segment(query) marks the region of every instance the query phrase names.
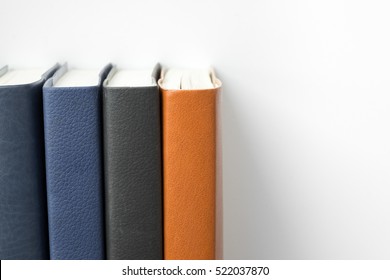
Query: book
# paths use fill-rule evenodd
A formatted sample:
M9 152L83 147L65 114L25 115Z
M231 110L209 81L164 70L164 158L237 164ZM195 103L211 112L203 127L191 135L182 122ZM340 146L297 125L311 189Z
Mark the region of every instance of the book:
M106 214L106 243L108 259L162 259L162 194L160 100L160 95L157 80L160 74L160 68L158 64L154 69L144 71L113 69L104 83L103 93L104 137L105 196Z
M46 164L48 213L48 221L51 259L105 259L103 177L102 117L102 84L112 66L108 64L102 71L96 70L69 69L65 63L43 87L43 98Z
M44 83L55 71L60 65L56 65L49 69L10 69L6 66L0 69L0 259L49 259L49 253L47 225L47 215L45 169L43 120L42 97L42 87Z
M218 109L221 83L215 76L213 70L191 70L169 69L162 72L162 77L158 82L161 89L162 99L163 153L163 183L164 259L216 259L216 192L218 164L217 159L217 149Z

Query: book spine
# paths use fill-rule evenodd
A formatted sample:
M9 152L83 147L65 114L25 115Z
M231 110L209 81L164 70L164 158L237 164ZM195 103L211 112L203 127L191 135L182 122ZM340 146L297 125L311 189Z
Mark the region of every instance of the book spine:
M107 238L106 242L108 259L162 259L162 223L161 156L160 97L158 87L123 88L104 88L103 106L104 124L104 155L105 177L106 227Z
M164 259L215 259L215 234L216 228L215 224L216 204L216 157L217 111L219 89L201 90L170 90L162 89L163 157L163 188L164 198L163 202L164 224Z
M101 123L101 96L99 87L88 87L60 88L45 86L43 91L45 143L47 178L48 213L49 227L50 251L50 259L105 259L104 236L102 158Z
M0 259L47 259L49 255L47 223L44 146L42 100L42 81L28 85L6 86L0 87Z

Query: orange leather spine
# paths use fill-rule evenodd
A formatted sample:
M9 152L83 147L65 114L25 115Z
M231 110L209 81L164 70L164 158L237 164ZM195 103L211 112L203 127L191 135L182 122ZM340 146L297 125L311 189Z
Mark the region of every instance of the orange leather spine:
M217 115L218 97L220 88L201 90L175 90L161 89L162 95L163 148L163 196L164 234L164 259L215 259L216 231L216 175Z

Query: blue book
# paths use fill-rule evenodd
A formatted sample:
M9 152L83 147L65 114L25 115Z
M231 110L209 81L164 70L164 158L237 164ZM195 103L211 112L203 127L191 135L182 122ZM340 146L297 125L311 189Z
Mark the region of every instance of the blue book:
M67 65L63 65L53 77L46 82L43 89L44 127L45 135L46 169L49 237L51 259L105 259L105 250L103 192L102 115L102 83L110 70L112 66L108 65L101 71L68 69Z
M49 255L49 245L47 225L47 215L44 143L42 97L42 87L45 81L57 70L60 65L56 65L49 70L45 69L10 69L6 67L0 68L0 259L47 259Z

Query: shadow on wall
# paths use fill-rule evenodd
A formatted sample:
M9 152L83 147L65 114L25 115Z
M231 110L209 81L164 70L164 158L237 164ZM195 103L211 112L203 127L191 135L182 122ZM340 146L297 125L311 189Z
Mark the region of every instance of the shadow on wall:
M280 205L273 187L278 183L274 181L276 161L272 159L272 151L267 150L267 143L257 142L259 138L250 140L251 130L267 131L266 119L256 122L246 120L251 114L241 115L236 112L245 112L241 109L236 107L239 102L234 102L233 98L239 98L241 89L232 87L229 83L224 83L222 98L223 172L223 205L224 259L283 259L290 258L300 253L294 245L281 210L284 205ZM254 104L258 109L267 111L266 105ZM253 123L257 123L256 127L249 127Z

